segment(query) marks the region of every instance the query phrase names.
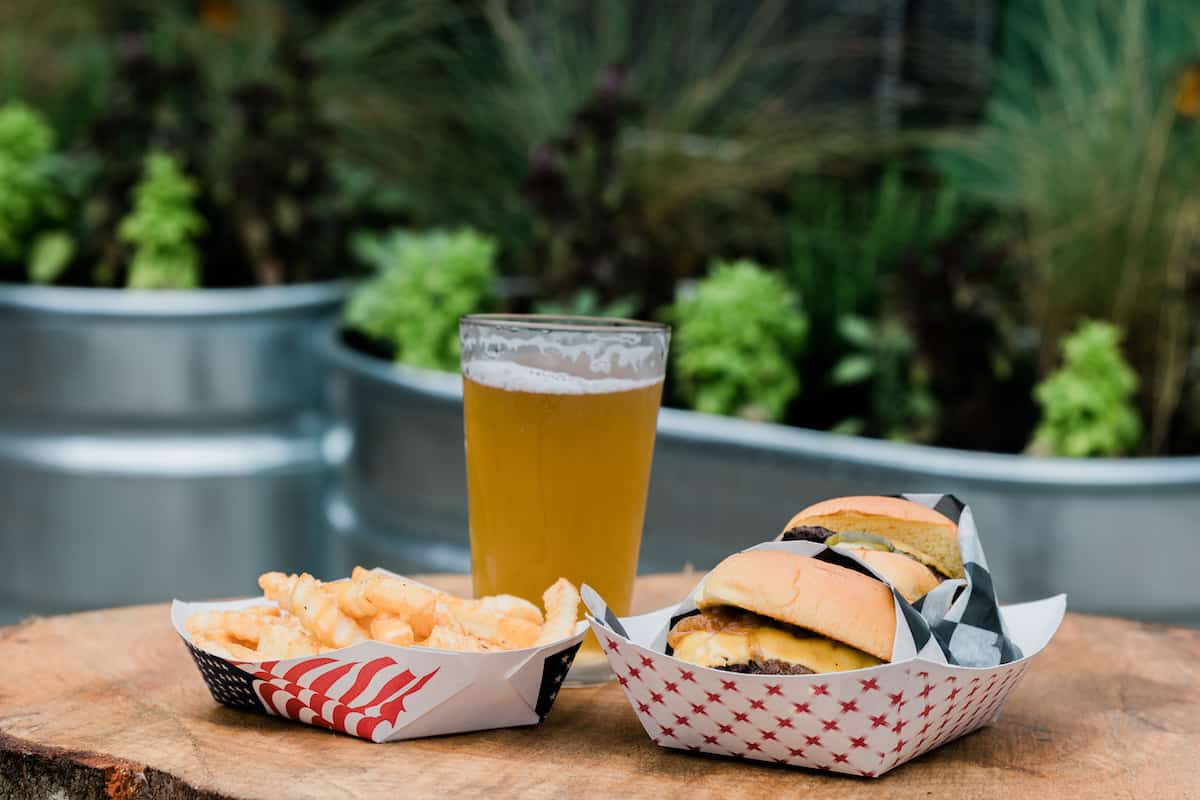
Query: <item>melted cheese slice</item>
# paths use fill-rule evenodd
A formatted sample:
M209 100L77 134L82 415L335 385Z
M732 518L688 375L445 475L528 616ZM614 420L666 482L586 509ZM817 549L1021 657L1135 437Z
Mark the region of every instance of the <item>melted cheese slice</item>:
M800 637L778 628L767 626L746 626L730 630L715 632L700 630L679 635L674 646L675 657L703 666L720 667L757 661L777 660L805 666L817 673L843 671L875 666L883 663L880 659L851 647L821 636Z

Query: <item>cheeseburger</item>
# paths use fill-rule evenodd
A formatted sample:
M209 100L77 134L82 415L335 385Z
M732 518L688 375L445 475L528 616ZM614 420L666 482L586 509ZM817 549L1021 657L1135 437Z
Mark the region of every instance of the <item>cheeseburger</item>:
M946 578L962 578L964 573L958 542L957 525L948 518L929 508L905 499L879 496L859 496L833 499L816 504L798 513L787 524L781 536L782 540L806 540L851 550L893 585L907 601L912 602L926 594Z
M681 619L667 635L676 658L696 664L732 672L761 674L803 674L841 671L874 666L890 660L895 636L895 610L892 592L885 584L863 573L798 554L779 551L760 550L738 553L726 559L707 575L694 600L701 613Z

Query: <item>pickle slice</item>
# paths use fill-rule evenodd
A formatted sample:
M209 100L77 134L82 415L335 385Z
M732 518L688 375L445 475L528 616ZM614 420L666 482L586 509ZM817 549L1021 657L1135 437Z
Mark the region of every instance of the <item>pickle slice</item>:
M886 539L877 535L863 531L846 531L832 535L824 541L826 545L832 547L839 546L895 552L896 548Z

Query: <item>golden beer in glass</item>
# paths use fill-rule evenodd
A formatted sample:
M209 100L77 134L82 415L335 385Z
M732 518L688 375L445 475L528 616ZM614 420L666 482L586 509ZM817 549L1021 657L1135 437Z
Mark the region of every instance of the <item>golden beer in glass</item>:
M461 320L464 415L473 582L476 595L510 593L538 602L543 590L561 576L596 589L617 614L628 614L637 564L669 336L667 326L629 321L525 315L472 315ZM605 657L589 632L569 677L570 683L594 683L611 678Z

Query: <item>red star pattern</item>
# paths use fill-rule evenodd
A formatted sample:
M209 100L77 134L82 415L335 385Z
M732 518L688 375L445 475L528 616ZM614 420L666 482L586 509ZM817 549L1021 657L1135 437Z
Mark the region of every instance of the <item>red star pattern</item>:
M967 669L921 662L922 671L889 665L864 671L786 677L732 674L701 668L689 668L672 658L604 632L603 639L619 683L649 736L661 746L873 777L992 721L1029 666L1026 661L988 669ZM650 676L679 676L672 681Z

